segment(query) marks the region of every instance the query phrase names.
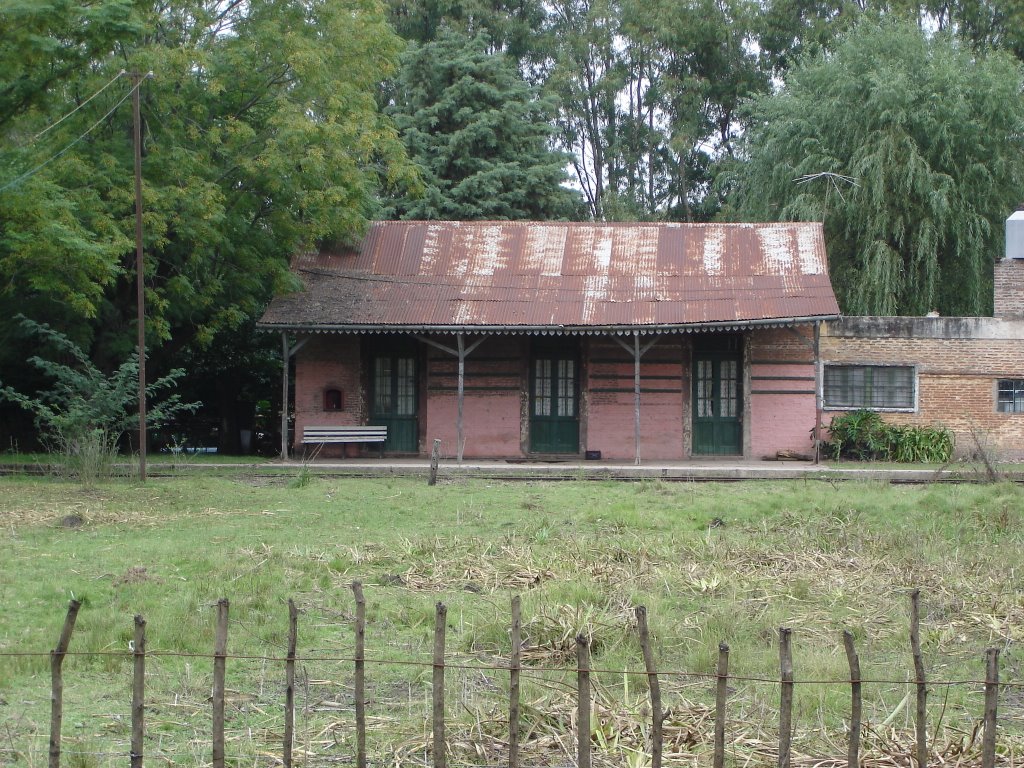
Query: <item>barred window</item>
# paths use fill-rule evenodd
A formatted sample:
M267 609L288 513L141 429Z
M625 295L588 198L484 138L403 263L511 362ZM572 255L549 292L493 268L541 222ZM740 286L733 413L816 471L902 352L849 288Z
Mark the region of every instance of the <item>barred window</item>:
M1024 412L1024 380L1018 379L1004 379L998 381L997 406L997 411L1008 413L1017 413Z
M915 369L911 366L826 365L824 371L824 407L829 408L906 409L915 408Z

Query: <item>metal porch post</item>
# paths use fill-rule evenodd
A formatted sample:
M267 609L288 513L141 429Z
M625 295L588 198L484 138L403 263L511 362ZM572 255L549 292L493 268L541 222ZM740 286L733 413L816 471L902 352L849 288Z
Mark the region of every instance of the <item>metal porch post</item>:
M634 420L635 464L639 466L641 462L640 453L641 426L640 417L641 402L640 387L640 371L641 353L640 346L639 331L633 331L634 347L633 351L634 355Z
M463 432L464 383L466 350L465 351L464 335L460 332L457 336L458 364L457 399L457 461L460 465L463 460L464 439Z
M814 453L814 464L820 463L820 446L822 411L822 393L820 347L820 328L821 324L818 320L814 325L814 357L815 379L815 404Z
M656 335L642 349L640 345L640 334L639 330L632 331L633 339L633 345L628 344L616 335L611 337L625 350L634 357L634 427L635 465L641 464L640 451L641 431L640 418L641 394L640 381L640 367L642 356L654 346L660 337Z
M287 461L288 457L288 418L289 412L288 408L289 392L289 371L290 353L288 340L286 332L282 332L281 336L282 340L282 360L283 364L282 387L281 430L281 457L282 461Z
M465 335L461 333L456 333L457 347L453 348L422 335L414 334L414 338L422 342L456 357L458 361L457 393L457 460L460 464L463 460L464 438L463 410L464 401L465 360L474 350L482 344L486 337L481 337L467 347L465 343Z

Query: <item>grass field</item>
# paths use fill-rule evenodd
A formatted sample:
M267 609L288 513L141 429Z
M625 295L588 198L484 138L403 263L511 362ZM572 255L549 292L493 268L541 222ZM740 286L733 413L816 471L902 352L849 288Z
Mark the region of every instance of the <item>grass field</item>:
M532 668L523 690L531 737L523 746L526 765L566 765L572 745L574 636L582 631L592 638L597 689L594 721L596 764L644 766L646 686L633 618L634 606L647 605L659 668L668 672L713 673L720 639L731 645L731 672L740 676L778 678L777 627L792 627L796 680L843 680L848 674L839 632L848 626L856 635L864 677L894 681L864 686L868 764L897 765L912 745L911 660L908 641L909 589L922 589L922 637L929 676L935 680L979 680L986 646L1001 647L1003 680L1024 682L1016 643L1024 634L1024 491L1010 484L907 486L800 481L715 484L462 482L429 487L422 481L296 477L270 480L240 475L153 480L145 486L111 482L89 490L50 479L0 478L0 653L39 652L41 656L0 656L0 764L40 766L46 763L49 708L49 660L70 598L84 602L65 666L65 765L123 765L129 738L132 614L146 616L150 651L210 655L213 647L214 605L220 596L231 599L229 654L280 658L285 650L288 597L300 606L297 748L306 765L348 762L355 751L350 661L353 639L352 579L365 582L368 605L367 656L397 662L368 664L370 750L376 764L422 764L427 758L434 602L448 604L448 659L477 668L448 671L450 765L501 763L508 676L492 668L508 658L509 597L522 595L525 656ZM151 658L147 670L147 762L153 765L209 764L211 659L167 655ZM283 669L279 661L228 659L228 753L234 765L274 765L281 752ZM714 682L666 674L667 758L679 764L710 764ZM729 758L732 765L774 764L779 685L735 679L730 686ZM848 685L798 684L796 747L801 758L844 757ZM932 687L930 719L937 751L955 762L982 711L979 684ZM1024 688L1006 687L1000 699L1000 749L1006 760L1024 748ZM976 763L977 747L969 747L962 761Z

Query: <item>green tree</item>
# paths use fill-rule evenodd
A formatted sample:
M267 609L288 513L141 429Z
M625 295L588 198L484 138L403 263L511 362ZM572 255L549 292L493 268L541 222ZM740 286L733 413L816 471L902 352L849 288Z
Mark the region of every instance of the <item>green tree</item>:
M45 444L53 451L67 457L66 470L87 484L110 474L119 442L128 430L138 428L139 416L136 406L138 397L138 359L132 354L109 375L97 368L85 353L66 336L42 324L20 317L20 327L36 344L48 349L57 360L35 354L27 360L49 381L48 389L33 395L27 395L9 386L0 386L0 400L6 400L30 412ZM197 403L182 403L177 393L160 396L174 387L185 371L177 369L147 384L147 427L159 427L184 411L195 411Z
M0 5L0 67L0 130L6 130L7 126L30 110L48 110L66 93L66 84L77 77L78 73L111 53L117 41L140 32L129 0L95 0L89 3L78 0L1 0Z
M488 51L505 53L519 62L539 63L546 51L547 41L542 33L546 14L542 0L387 0L389 19L400 36L407 40L423 44L435 41L446 31L453 31L471 37L482 35L486 38Z
M35 3L7 1L0 9L5 21L17 21L36 57L0 76L0 97L21 111L0 123L0 338L11 338L15 310L69 332L103 369L114 365L134 343L134 273L131 114L125 70L154 73L142 86L143 158L148 339L154 374L174 368L186 349L207 350L199 359L216 359L217 347L236 352L237 331L249 326L275 291L289 283L288 260L294 252L324 238L347 239L358 236L367 220L378 214L380 188L406 185L413 177L396 130L377 108L379 84L394 73L403 42L390 29L377 0L183 0L169 5L151 0ZM0 343L0 365L14 367L20 360L4 359L10 348ZM9 46L0 47L0 63L14 56ZM262 354L265 339L247 342ZM77 105L82 109L57 122ZM55 9L69 12L66 22Z
M996 53L981 58L947 35L926 36L915 24L864 21L838 42L832 55L811 57L791 69L780 92L759 97L751 105L751 126L745 137L746 161L735 168L731 201L737 215L758 220L824 220L834 283L843 311L856 314L921 314L934 309L949 315L990 313L992 264L1001 255L1002 221L1018 202L1024 178L1024 105L1021 66L1007 55Z
M563 185L567 157L549 148L551 108L520 75L512 58L488 52L485 38L470 39L447 31L433 42L412 46L406 54L395 87L395 105L391 111L411 159L419 165L423 181L422 195L395 198L392 215L408 219L502 220L567 218L576 212L575 195Z
M705 219L717 206L709 183L718 159L729 154L738 126L738 106L742 98L767 85L747 42L751 7L742 0L652 0L554 0L550 5L550 36L556 42L551 70L545 87L558 98L557 137L560 146L571 154L576 183L583 191L591 217L598 219Z
M992 47L1008 51L1024 62L1024 0L953 0L948 3L945 17L955 28L958 35L969 42L979 51Z

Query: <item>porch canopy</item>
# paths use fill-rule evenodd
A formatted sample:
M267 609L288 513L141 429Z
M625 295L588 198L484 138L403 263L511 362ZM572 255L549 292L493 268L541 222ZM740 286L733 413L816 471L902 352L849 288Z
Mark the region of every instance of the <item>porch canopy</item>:
M287 333L407 333L459 358L458 405L462 412L464 359L481 340L467 346L465 337L495 334L597 334L613 336L634 355L638 451L639 447L639 361L642 354L641 336L715 329L726 330L811 323L838 317L839 310L829 278L821 223L709 224L651 223L460 222L385 221L373 223L363 241L354 247L298 254L291 267L305 289L275 298L257 326L262 330L283 332L286 356L298 348L287 343ZM453 344L444 344L421 335L453 334Z

